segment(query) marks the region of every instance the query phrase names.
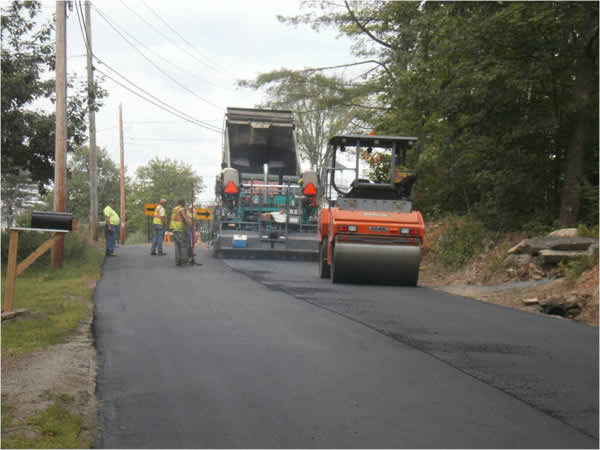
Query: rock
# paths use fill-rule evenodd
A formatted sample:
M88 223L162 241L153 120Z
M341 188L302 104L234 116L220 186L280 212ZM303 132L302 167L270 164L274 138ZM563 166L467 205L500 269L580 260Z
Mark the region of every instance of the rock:
M578 233L577 228L566 228L562 229L556 230L548 234L546 237L560 237L569 238L578 237Z
M555 296L551 297L548 297L539 299L539 303L541 306L548 307L554 305L563 305L565 300L561 297Z
M572 306L574 307L569 307L567 310L567 317L571 318L575 317L581 313L582 311L580 307L576 305Z
M544 271L533 262L529 262L528 267L529 273L533 275L543 276L545 275Z
M518 244L507 251L508 254L528 254L534 256L538 254L543 250L579 251L587 251L592 245L597 244L597 241L591 238L579 237L570 238L556 237L546 237L544 238L532 238L523 240Z
M516 254L522 254L527 253L525 250L525 239L518 244L511 248L507 251L507 254L511 255Z
M591 238L580 237L582 238L551 238L537 239L536 242L531 244L534 248L540 247L540 251L543 249L562 251L587 251L591 245L593 245L596 241Z
M565 303L569 308L578 304L578 296L572 293L566 298Z
M529 254L509 254L504 261L504 267L512 267L524 265L529 264L532 258Z
M599 257L599 244L596 242L595 244L591 245L588 251L591 255L594 260L594 261L598 261Z
M534 305L539 303L539 301L537 297L533 298L523 299L522 302L527 305Z
M557 264L567 260L589 256L589 252L585 251L574 251L556 250L544 249L539 252L544 264Z
M598 241L592 238L582 237L577 238L559 238L550 240L550 245L546 248L553 250L576 251L586 251L593 245Z

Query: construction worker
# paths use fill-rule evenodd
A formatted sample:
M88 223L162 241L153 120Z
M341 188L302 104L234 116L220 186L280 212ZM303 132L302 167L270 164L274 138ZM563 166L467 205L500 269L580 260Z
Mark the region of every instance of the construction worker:
M167 228L167 223L166 212L165 208L167 201L165 198L161 198L159 203L155 208L153 221L154 235L152 243L151 251L151 255L158 255L163 256L167 254L163 252L163 242L164 234Z
M196 255L194 255L193 247L194 239L194 233L193 226L194 222L193 217L194 212L192 206L190 206L187 211L191 221L191 225L186 227L186 228L188 235L188 254L189 258L191 258Z
M171 222L170 227L173 232L175 252L175 257L176 265L180 266L189 261L188 244L188 234L186 229L186 225L191 227L192 223L185 207L185 201L182 199L178 199L178 205L172 210Z
M106 256L116 256L114 253L116 238L116 234L117 228L120 223L120 219L118 215L114 209L115 204L114 200L110 199L108 203L103 212L105 217L105 230L106 252Z

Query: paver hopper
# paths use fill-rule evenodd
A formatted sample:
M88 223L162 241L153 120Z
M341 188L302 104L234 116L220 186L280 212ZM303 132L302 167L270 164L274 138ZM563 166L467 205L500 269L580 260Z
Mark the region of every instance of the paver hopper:
M217 204L214 213L212 232L212 244L216 256L239 257L280 257L316 259L318 254L317 225L317 196L319 185L316 171L301 172L300 164L296 150L292 111L233 108L228 108L225 121L222 162L222 172L218 177L215 185Z
M416 137L347 135L331 137L329 144L332 148L332 166L329 171L328 208L320 210L318 231L320 246L319 273L322 278L330 277L333 282L370 282L388 284L416 285L418 280L422 246L425 232L424 222L421 213L413 210L409 195L416 176L415 172L405 168L406 152L418 141ZM390 163L390 171L384 182L375 182L360 177L360 157L368 157L374 153L382 160ZM352 156L356 167L348 169L348 158L339 157L352 145L356 153ZM353 180L344 187L343 178L339 176L341 170L350 170ZM344 159L344 167L340 168L340 159Z

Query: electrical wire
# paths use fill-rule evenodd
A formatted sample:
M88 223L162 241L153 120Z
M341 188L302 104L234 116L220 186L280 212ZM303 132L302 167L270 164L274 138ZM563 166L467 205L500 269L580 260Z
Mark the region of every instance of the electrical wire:
M165 111L183 120L214 132L221 133L222 130L210 124L206 123L178 110L165 102L159 99L134 83L121 74L109 65L98 58L91 50L87 36L87 29L85 23L82 19L83 12L81 10L81 6L80 2L75 2L76 11L82 36L87 49L98 63L103 65L130 84L156 101L151 100L130 88L96 67L94 69L109 79L135 95ZM162 103L163 107L158 103Z
M230 70L225 68L218 63L207 56L202 54L188 41L174 28L161 16L157 13L143 0L141 0L144 5L160 20L176 35L186 44L200 56L204 57L208 61L214 65L220 70L225 73L230 73ZM179 47L181 50L184 50Z
M207 67L213 69L211 70L219 71L223 73L228 73L227 70L219 66L215 63L211 61L212 66L203 61L193 54L181 47L176 44L166 35L162 31L158 29L154 26L132 9L122 0L120 0L123 5L150 27L162 36L172 44L176 47L185 52L190 56ZM175 33L181 37L175 30ZM150 9L152 8L149 8L147 4L146 6ZM169 26L171 30L172 28ZM209 59L205 57L207 60Z
M92 5L96 11L103 19L112 28L138 53L160 72L174 82L183 89L195 96L204 102L218 109L222 109L222 107L215 104L209 100L199 95L195 92L191 90L170 75L157 65L140 50L120 31L118 26L113 23L99 8L92 4Z
M199 77L203 83L207 84L216 88L228 91L230 91L230 88L224 87L202 77L201 76L183 68L154 51L146 46L131 34L118 25L115 21L111 19L110 21L114 27L118 28L121 32L125 34L143 48L143 49L157 57L168 64L174 67L181 72L194 77ZM103 17L104 20L110 19L104 12L106 18ZM98 12L98 8L94 6L94 7Z

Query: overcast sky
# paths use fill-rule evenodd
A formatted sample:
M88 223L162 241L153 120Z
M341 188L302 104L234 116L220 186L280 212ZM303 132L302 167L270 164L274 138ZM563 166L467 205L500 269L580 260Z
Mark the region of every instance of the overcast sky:
M104 64L95 63L97 68L125 84L109 67L157 98L187 115L221 129L226 107L253 107L266 99L262 93L235 87L235 80L255 78L257 74L281 68L297 69L342 64L355 61L350 52L350 40L337 38L334 31L315 32L308 26L294 27L280 23L275 16L279 14L288 16L306 12L296 0L222 0L214 1L180 0L174 1L142 0L96 0L92 5L92 44L94 53ZM106 149L113 160L119 163L118 107L122 103L124 120L125 160L128 175L133 176L137 167L144 165L154 157L175 159L187 162L204 179L206 188L201 198L203 202L213 198L215 176L220 169L222 135L174 116L147 102L107 78L102 86L110 93L97 116L97 145ZM67 71L86 79L85 48L76 11L69 12L67 27ZM56 5L55 1L43 1L45 12L52 13Z

